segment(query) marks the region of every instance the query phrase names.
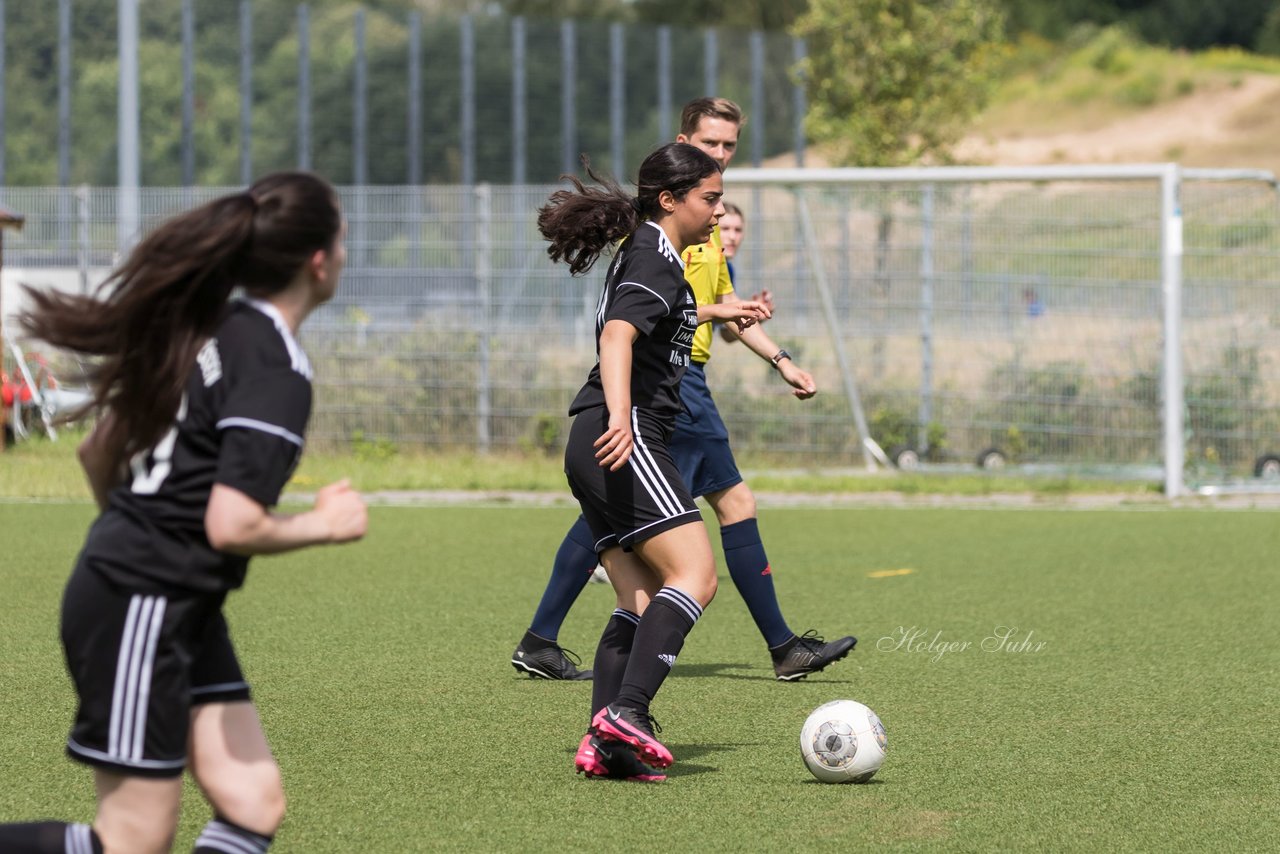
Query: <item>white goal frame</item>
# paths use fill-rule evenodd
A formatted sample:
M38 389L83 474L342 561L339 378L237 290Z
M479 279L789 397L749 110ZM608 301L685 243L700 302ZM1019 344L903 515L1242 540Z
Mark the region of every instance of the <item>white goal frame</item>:
M839 371L862 445L864 461L869 469L889 462L869 434L854 376L838 332L830 286L817 249L817 241L805 198L804 187L840 184L930 184L962 182L1139 181L1158 182L1161 195L1161 270L1163 351L1162 356L1162 418L1164 493L1169 500L1185 495L1184 462L1186 449L1185 428L1185 381L1182 350L1182 293L1183 219L1180 200L1183 181L1257 181L1277 186L1276 176L1264 170L1186 168L1174 162L1141 164L866 168L797 168L734 170L729 180L733 185L787 186L796 194L803 238L815 263L815 282L821 295Z

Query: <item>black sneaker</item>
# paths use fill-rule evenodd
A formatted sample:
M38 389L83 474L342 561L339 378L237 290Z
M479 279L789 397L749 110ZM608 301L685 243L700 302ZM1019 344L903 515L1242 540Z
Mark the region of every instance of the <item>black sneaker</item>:
M857 641L855 637L845 636L827 644L814 630L809 630L802 636L796 637L794 644L786 652L774 655L773 660L776 677L779 681L797 681L822 670L829 665L845 657L854 647Z
M526 651L523 639L515 650L511 659L511 663L518 673L526 673L532 678L574 681L587 681L593 678L593 670L579 670L578 665L582 660L574 653L555 644L548 647L530 652Z

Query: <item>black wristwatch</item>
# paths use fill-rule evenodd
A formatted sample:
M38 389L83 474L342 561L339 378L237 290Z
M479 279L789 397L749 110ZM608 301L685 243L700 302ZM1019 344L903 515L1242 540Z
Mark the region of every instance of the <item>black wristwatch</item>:
M779 367L780 363L783 359L791 359L790 354L784 349L780 349L770 360L775 369Z

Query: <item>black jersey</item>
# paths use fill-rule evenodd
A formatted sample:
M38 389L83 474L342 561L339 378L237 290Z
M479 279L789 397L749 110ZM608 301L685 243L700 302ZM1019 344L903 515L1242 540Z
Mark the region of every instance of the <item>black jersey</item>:
M684 265L679 253L659 226L647 221L621 245L610 267L597 309L596 324L597 355L601 331L609 320L618 319L629 323L641 333L634 344L631 380L631 405L673 418L681 409L679 384L690 359L692 340L698 326L697 307L693 292L683 275ZM605 402L598 360L568 411L572 415Z
M268 303L252 300L234 301L214 337L203 346L189 378L175 424L154 448L133 458L128 479L109 494L108 506L92 526L82 559L88 565L126 587L207 591L227 590L242 585L249 558L217 552L209 543L204 528L205 512L215 483L235 488L267 507L273 506L300 459L312 400L310 363L277 310Z

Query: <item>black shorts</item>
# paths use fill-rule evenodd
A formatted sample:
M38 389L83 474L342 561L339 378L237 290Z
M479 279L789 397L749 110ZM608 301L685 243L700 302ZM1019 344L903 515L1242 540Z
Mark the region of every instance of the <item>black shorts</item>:
M176 591L171 595L135 592L115 586L94 570L81 564L74 570L64 593L61 632L67 664L80 701L67 746L68 755L75 760L123 774L156 777L179 777L186 764L191 708L202 703L249 700L250 692L238 662L221 609L225 595Z
M627 548L675 527L701 521L701 515L668 451L670 427L664 420L644 410L632 407L633 452L626 465L614 472L600 466L595 456L594 442L607 430L607 409L600 405L579 413L572 423L566 450L565 469L570 487L592 532L597 553L615 545Z

